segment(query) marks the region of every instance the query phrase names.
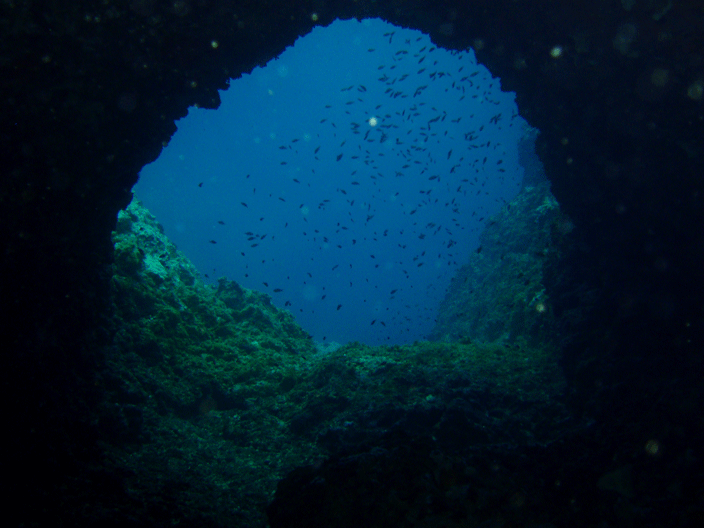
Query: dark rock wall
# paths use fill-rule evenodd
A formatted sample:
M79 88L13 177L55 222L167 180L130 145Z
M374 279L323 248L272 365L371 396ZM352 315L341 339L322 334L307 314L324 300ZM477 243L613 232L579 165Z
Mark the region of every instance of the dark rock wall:
M31 2L3 2L0 8L0 178L3 326L2 380L13 452L48 469L70 470L76 458L98 456L89 449L73 454L68 447L79 437L91 440L91 406L100 399L92 379L103 363L96 351L116 330L107 324L112 247L110 237L118 210L126 206L140 167L156 158L191 104L214 108L227 80L268 61L312 27L315 12L321 25L339 18L379 16L391 22L427 31L438 45L454 49L474 45L479 60L501 79L503 89L516 91L520 111L541 133L537 149L561 208L575 223L576 248L560 270L545 274L548 294L560 301L555 312L574 309L579 297L569 291L597 290L597 300L565 364L592 413L604 406L597 398L617 398L619 392L598 392L634 364L649 364L654 375L684 382L702 371L694 350L702 325L702 186L704 11L699 0L617 2L612 0L516 1L283 1L136 0L117 2L35 0ZM560 291L550 291L550 279L559 276ZM651 391L653 379L638 382ZM554 46L560 46L559 58L550 56Z
M546 294L542 275L547 259L559 260L559 255L553 255L562 238L570 235L574 225L559 212L559 206L549 191L547 181L533 186L527 186L497 214L489 218L480 239L480 247L456 273L439 308L435 327L429 339L446 342L513 342L523 340L536 346L552 343L562 345L561 335L570 333L557 324L551 309L552 301ZM565 319L564 312L560 319Z

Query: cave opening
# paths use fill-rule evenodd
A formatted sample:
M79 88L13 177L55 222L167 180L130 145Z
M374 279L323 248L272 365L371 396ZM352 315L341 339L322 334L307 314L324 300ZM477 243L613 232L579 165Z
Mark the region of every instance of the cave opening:
M459 52L437 48L427 35L375 19L336 21L328 27L318 27L264 67L231 82L217 111L191 108L187 117L177 122L178 130L157 161L143 168L134 194L158 219L169 236L211 284L223 275L245 287L270 294L275 305L292 313L300 325L322 344L358 341L371 345L408 343L426 338L434 326L438 308L455 273L477 249L484 223L519 192L525 171L519 162L519 143L533 132L518 114L513 93L501 92L500 81L476 61L472 49Z

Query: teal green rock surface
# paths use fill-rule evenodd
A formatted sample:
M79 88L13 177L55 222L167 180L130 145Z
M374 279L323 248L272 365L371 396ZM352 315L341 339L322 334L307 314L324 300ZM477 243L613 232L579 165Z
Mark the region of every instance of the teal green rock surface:
M264 526L263 508L272 497L278 480L293 469L396 432L433 440L445 453L462 453L486 446L544 444L558 437L569 415L558 399L566 387L553 349L530 345L522 338L494 344L420 342L406 346L370 347L357 343L319 348L288 312L275 308L268 295L248 290L224 278L214 287L203 284L195 267L169 241L152 215L135 200L120 216L114 237L115 257L113 282L116 337L107 354L110 368L100 380L109 396L101 415L102 440L112 468L138 496L168 497L197 523L196 514L228 524ZM201 504L205 495L212 497L210 504Z

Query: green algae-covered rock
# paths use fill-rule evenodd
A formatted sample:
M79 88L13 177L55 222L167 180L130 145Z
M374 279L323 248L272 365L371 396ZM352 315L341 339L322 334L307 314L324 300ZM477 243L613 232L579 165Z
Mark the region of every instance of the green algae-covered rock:
M268 295L247 289L222 277L215 286L203 284L195 267L174 247L152 215L135 200L120 216L113 238L116 251L113 279L115 340L106 352L108 367L101 380L107 397L100 419L108 465L141 502L149 503L149 496L169 497L172 504L186 504L207 519L218 518L221 525L265 526L263 511L279 480L292 469L364 445L373 445L387 434L399 433L428 440L447 453L461 453L488 446L545 444L560 436L568 415L560 399L565 386L554 350L519 340L493 344L422 342L404 346L369 347L358 343L318 347L288 312L275 307Z

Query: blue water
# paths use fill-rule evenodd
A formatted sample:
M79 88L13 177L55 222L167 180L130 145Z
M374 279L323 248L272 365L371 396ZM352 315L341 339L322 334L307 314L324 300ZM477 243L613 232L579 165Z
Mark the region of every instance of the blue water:
M401 344L423 338L431 331L439 304L456 269L476 250L483 223L518 191L523 172L517 161L517 141L524 133L525 122L518 116L513 93L501 93L499 80L476 63L473 51L451 52L435 48L427 36L377 20L337 21L302 38L270 64L231 82L217 111L192 108L157 161L144 168L134 192L163 224L167 234L202 272L207 283L224 275L249 288L269 293L277 306L288 309L316 340L343 343L355 340L371 344Z

